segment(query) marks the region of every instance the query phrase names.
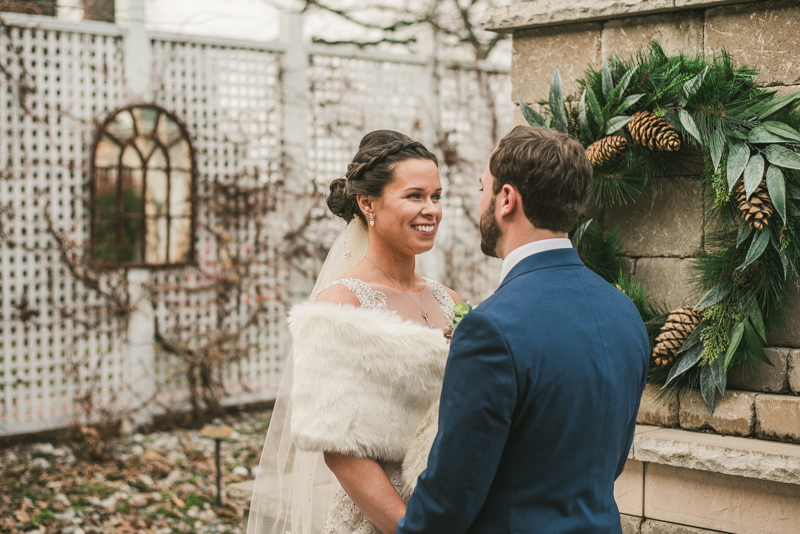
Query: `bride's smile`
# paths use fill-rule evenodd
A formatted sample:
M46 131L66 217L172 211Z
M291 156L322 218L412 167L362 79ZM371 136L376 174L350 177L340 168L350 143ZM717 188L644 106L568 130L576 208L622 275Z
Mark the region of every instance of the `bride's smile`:
M393 180L387 184L381 197L373 200L374 204L375 224L371 229L385 242L392 243L392 247L409 255L416 255L431 249L442 217L441 199L442 189L437 166L435 162L425 159L408 159L395 164Z

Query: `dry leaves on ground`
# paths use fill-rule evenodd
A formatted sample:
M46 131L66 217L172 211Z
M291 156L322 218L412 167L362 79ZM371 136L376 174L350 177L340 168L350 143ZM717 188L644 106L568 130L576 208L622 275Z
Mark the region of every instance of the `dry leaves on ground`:
M68 447L42 443L14 446L0 451L0 477L3 487L0 497L0 532L85 534L94 533L155 533L164 534L176 532L217 533L241 533L244 529L242 511L225 504L223 495L223 507L216 506L216 477L213 440L204 437L196 430L176 430L121 438L111 443L109 459L103 462L78 461ZM242 413L229 423L237 430L229 439L222 442L222 486L251 478L251 471L257 465L270 413Z

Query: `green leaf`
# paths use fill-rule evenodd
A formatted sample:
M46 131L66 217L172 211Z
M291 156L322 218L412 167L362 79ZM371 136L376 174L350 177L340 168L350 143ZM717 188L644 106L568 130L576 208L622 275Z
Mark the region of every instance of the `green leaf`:
M593 92L591 88L587 87L586 91L588 108L590 113L598 126L602 126L604 122L604 118L601 107L594 92Z
M781 146L773 144L768 147L765 153L768 161L773 164L784 168L795 169L800 169L800 154Z
M758 112L758 119L762 120L776 113L800 98L800 94L794 93L769 101L765 102L762 110Z
M744 340L746 341L747 347L753 354L756 358L773 367L775 366L766 355L757 334L749 320L744 321Z
M630 95L623 100L619 107L615 110L614 114L618 114L623 113L641 99L645 94L636 94L634 95Z
M764 144L769 143L788 143L792 140L773 133L762 126L757 126L751 130L748 136L748 141L752 143Z
M629 69L623 77L618 85L620 95L624 94L627 89L632 77L637 70L639 66L634 66L633 68Z
M632 118L631 116L620 116L614 117L610 119L607 127L605 133L609 135L619 130L629 123Z
M703 83L710 66L706 66L704 70L700 73L689 80L684 84L683 89L684 94L687 100L692 98L697 92Z
M535 127L545 127L545 120L543 116L537 112L521 99L518 100L520 107L521 111L524 117L530 126Z
M550 108L554 118L557 130L561 132L569 135L571 132L564 105L564 97L562 80L557 66L556 68L551 85L549 99Z
M682 125L684 129L698 141L698 143L703 144L698 130L695 122L690 113L683 108L677 110Z
M729 189L731 192L746 167L750 158L750 149L746 143L731 142L729 145L729 156L727 164L727 178Z
M761 182L763 178L765 165L763 157L759 154L755 154L750 159L744 171L743 179L747 199L749 199L752 194Z
M788 198L795 199L795 200L800 199L800 188L797 187L790 183L786 183L787 194Z
M593 221L593 219L589 219L583 223L577 228L573 234L572 239L572 243L573 247L577 249L581 242L586 231Z
M727 375L722 359L718 357L710 365L715 385L721 396L724 398L726 394L727 382Z
M765 178L765 162L763 158L760 154L754 154L749 160L743 174L744 189L748 200L759 185Z
M693 367L699 362L702 357L704 349L704 345L701 343L696 345L679 357L669 373L667 380L662 389L666 388L673 380Z
M586 109L586 97L587 91L584 89L579 105L579 112L578 117L582 135L585 142L590 143L594 141L594 136L591 130L588 119Z
M711 367L712 366L706 365L701 367L700 376L700 386L701 394L709 412L713 414L716 389L716 386Z
M548 115L545 120L544 127L547 128L551 128L553 123L553 117L550 115Z
M737 234L737 241L736 245L737 249L752 233L752 228L746 220L742 220L738 229Z
M765 326L761 310L756 300L752 299L746 309L745 312L755 330L762 342L766 344L766 333Z
M766 174L766 181L769 195L773 205L783 221L787 222L786 211L786 185L783 173L776 165L770 165Z
M784 280L788 277L790 266L789 260L784 251L781 250L781 246L778 237L777 238L774 232L770 232L770 241L773 247L781 259L782 265L783 270Z
M741 342L744 331L744 321L740 321L735 324L731 331L730 342L727 351L723 357L724 365L724 369L726 372L733 357Z
M607 98L613 88L613 82L611 70L607 61L604 59L602 63L602 89L604 97Z
M734 138L742 140L747 140L748 136L744 133L740 131L736 130L729 131L729 135Z
M686 339L683 344L677 352L676 355L680 355L696 346L701 340L701 335L703 331L709 324L707 321L701 321L690 334Z
M715 286L704 295L697 304L694 309L696 311L700 311L710 307L724 300L731 292L731 288L721 284Z
M711 136L709 145L713 166L715 173L719 166L721 159L725 142L725 137L721 129L715 128Z
M744 261L737 269L742 270L751 264L762 255L769 241L769 228L757 232L751 243L749 250Z
M774 121L766 121L761 124L763 128L772 133L797 142L800 142L800 132L782 122Z

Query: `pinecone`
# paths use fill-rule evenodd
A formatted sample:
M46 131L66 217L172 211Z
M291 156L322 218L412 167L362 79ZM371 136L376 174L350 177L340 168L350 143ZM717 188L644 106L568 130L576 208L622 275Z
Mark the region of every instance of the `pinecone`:
M743 217L753 229L761 230L768 225L768 221L774 212L774 208L770 198L765 180L763 179L752 194L749 200L746 198L746 194L742 178L737 182L736 191L736 198Z
M615 135L613 136L605 137L591 144L586 150L587 156L593 167L601 167L609 164L621 157L627 149L627 138Z
M688 336L700 322L701 318L700 314L694 310L692 306L682 306L670 313L657 338L653 353L656 365L663 366L670 364L675 358L676 353L682 346Z
M676 151L680 149L681 143L680 138L675 128L668 123L664 118L660 117L649 111L645 110L635 113L628 124L628 128L634 140L639 144L647 147L651 150L666 151Z

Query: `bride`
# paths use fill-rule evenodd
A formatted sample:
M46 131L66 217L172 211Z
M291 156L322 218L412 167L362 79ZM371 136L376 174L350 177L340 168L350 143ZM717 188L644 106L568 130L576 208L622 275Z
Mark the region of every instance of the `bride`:
M448 349L443 332L452 323L454 303L461 300L455 292L415 273L415 256L431 249L442 216L441 189L436 157L421 144L400 133L380 129L365 135L344 177L331 182L328 204L334 214L349 222L330 250L309 302L295 306L288 316L293 345L269 428L254 489L247 534L374 534L395 532L420 473L425 469L438 418L438 401ZM332 498L321 490L334 487ZM331 471L339 484L328 482Z

